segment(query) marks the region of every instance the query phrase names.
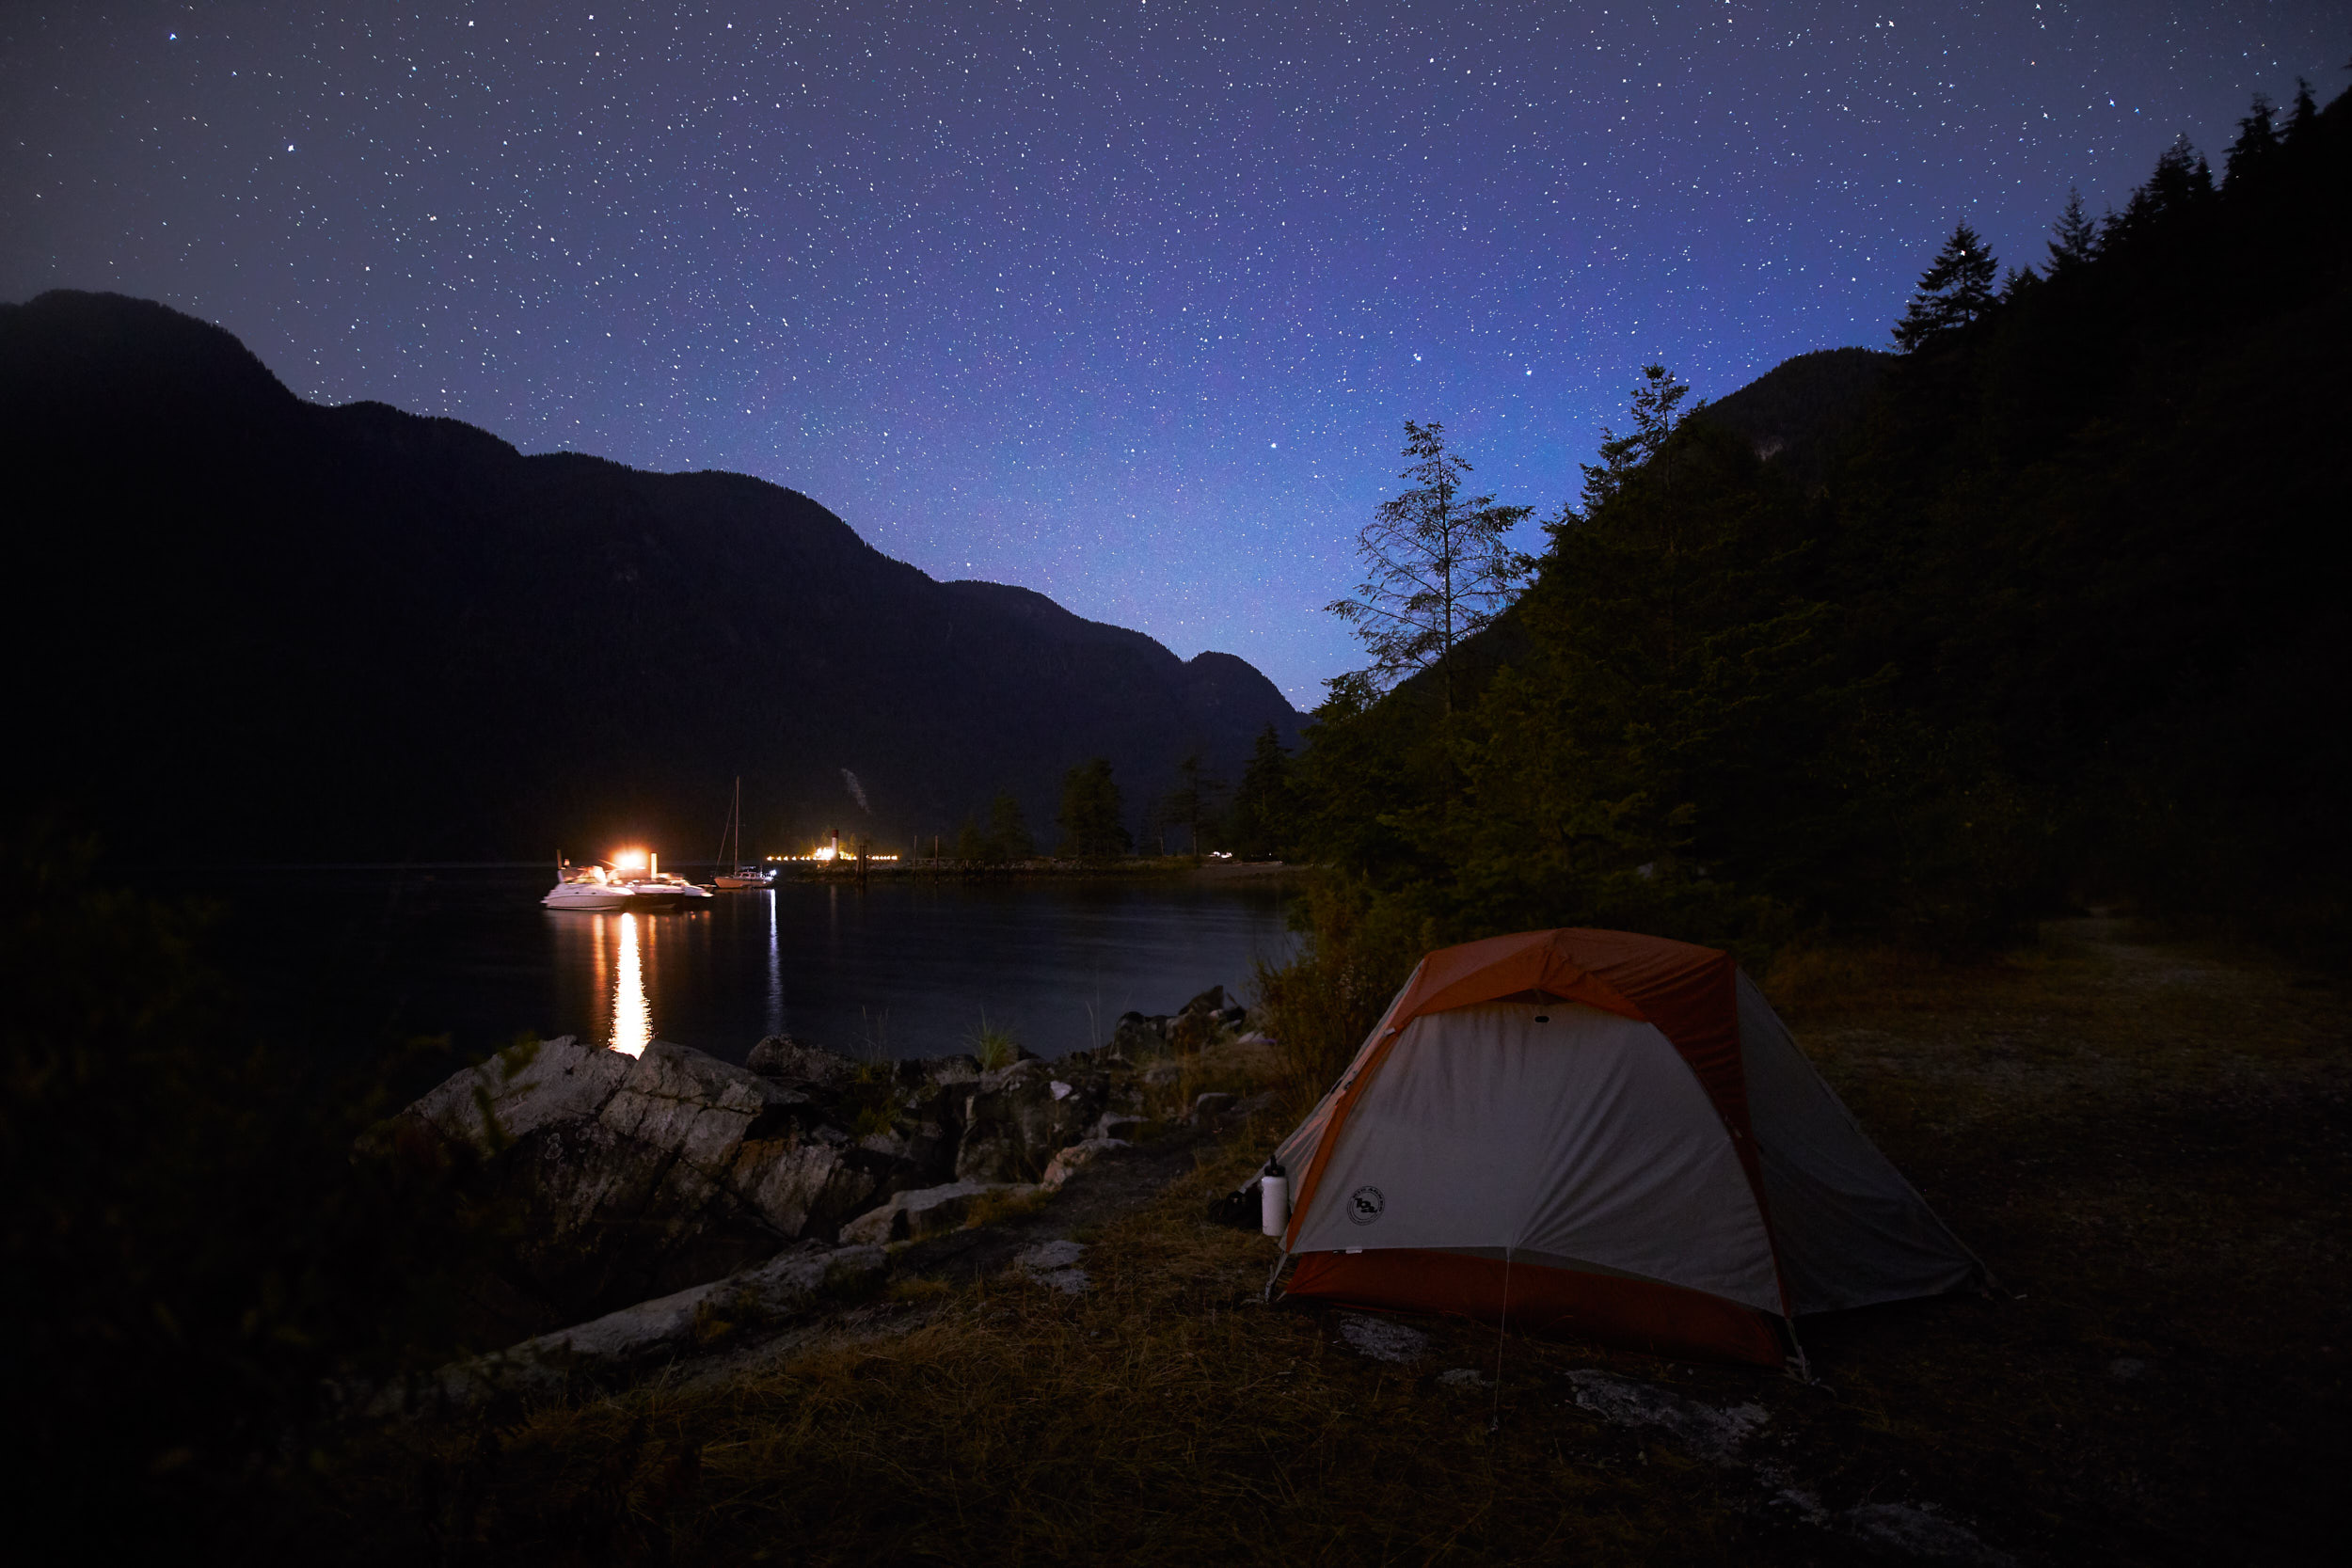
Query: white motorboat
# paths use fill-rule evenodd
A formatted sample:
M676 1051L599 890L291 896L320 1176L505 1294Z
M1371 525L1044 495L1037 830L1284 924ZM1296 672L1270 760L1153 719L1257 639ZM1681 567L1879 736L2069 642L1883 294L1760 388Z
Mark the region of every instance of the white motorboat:
M633 906L637 897L632 887L615 880L601 864L578 867L560 863L558 883L541 901L548 909L597 912L626 910Z
M706 902L713 897L711 891L671 874L648 870L642 873L629 873L626 884L632 895L632 908L654 912L671 911L692 906L699 901Z
M631 895L630 908L645 912L674 911L711 898L711 892L676 876L660 871L658 853L629 849L614 856L614 868L608 874L611 880L628 888Z

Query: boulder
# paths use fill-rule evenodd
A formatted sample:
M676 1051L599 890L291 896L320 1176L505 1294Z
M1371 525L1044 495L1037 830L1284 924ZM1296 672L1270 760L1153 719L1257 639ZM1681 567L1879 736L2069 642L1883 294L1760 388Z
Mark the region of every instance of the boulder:
M1171 1046L1182 1054L1197 1052L1216 1040L1224 1031L1221 1016L1225 1006L1223 990L1220 985L1190 1000L1167 1025L1166 1034Z
M829 1087L842 1085L857 1075L858 1064L841 1055L785 1035L766 1037L750 1050L744 1067L758 1075L789 1084L809 1084Z
M1130 1063L1143 1063L1165 1054L1168 1048L1164 1018L1149 1018L1137 1012L1131 1011L1120 1016L1114 1027L1112 1037L1104 1049L1104 1053L1115 1060Z
M841 1228L844 1243L870 1245L918 1239L963 1227L979 1199L996 1194L1017 1198L1037 1192L1036 1184L961 1181L897 1194L884 1205L862 1214Z
M1112 1085L1104 1071L1060 1069L1070 1076L1057 1078L1054 1065L1029 1060L983 1075L968 1086L962 1108L962 1131L953 1171L959 1181L1036 1182L1057 1149L1081 1139L1109 1105Z
M522 1343L506 1354L510 1357L621 1362L655 1349L677 1345L711 1330L716 1317L737 1322L781 1316L808 1307L822 1291L850 1290L882 1270L886 1257L879 1247L852 1245L839 1248L785 1254L748 1270L633 1307Z
M494 1393L558 1397L574 1378L631 1366L686 1351L746 1322L772 1321L818 1307L827 1294L852 1292L881 1275L887 1255L876 1245L787 1253L752 1269L625 1308L513 1346L508 1350L447 1367L426 1379L404 1381L382 1391L367 1408L378 1418L460 1410Z
M424 1123L453 1141L489 1151L551 1123L596 1116L635 1065L635 1059L605 1048L585 1045L571 1036L513 1047L477 1067L454 1074L413 1103L403 1115Z
M572 1322L738 1272L803 1237L829 1239L842 1221L898 1188L921 1185L926 1172L910 1158L858 1147L811 1094L675 1043L656 1040L637 1057L564 1038L516 1047L450 1077L371 1137L376 1147L409 1148L420 1135L442 1138L473 1155L476 1196L504 1208L516 1240L498 1280L480 1294L497 1323L518 1326Z
M1041 1285L1072 1294L1082 1294L1091 1283L1087 1272L1079 1265L1088 1248L1083 1244L1068 1238L1046 1242L1025 1249L1015 1257L1012 1266L1016 1271Z
M485 1332L532 1333L736 1275L798 1243L898 1240L961 1224L977 1194L1052 1180L1054 1185L1138 1125L1136 1074L1108 1050L1050 1063L1030 1056L991 1072L968 1055L894 1063L857 1063L782 1035L760 1041L745 1068L660 1039L634 1057L567 1037L520 1046L450 1077L362 1142L400 1160L462 1151L473 1197L498 1209L513 1247L471 1290ZM1063 1150L1092 1141L1102 1145L1060 1159Z
M1111 1061L1140 1065L1169 1054L1193 1053L1226 1037L1246 1023L1247 1009L1227 1006L1222 987L1214 987L1190 1000L1174 1015L1148 1016L1132 1010L1117 1020L1111 1038L1099 1053Z
M1048 1163L1039 1186L1047 1191L1057 1191L1078 1168L1105 1153L1131 1147L1124 1139L1094 1136L1068 1146L1056 1152Z

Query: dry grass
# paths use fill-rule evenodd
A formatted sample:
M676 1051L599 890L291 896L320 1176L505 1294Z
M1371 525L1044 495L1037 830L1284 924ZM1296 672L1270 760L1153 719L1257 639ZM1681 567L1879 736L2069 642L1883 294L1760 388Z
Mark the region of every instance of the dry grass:
M499 1426L390 1433L344 1461L352 1483L341 1555L549 1561L1319 1563L1875 1561L1849 1532L1802 1523L1769 1500L1784 1485L1814 1493L1832 1515L1866 1502L1930 1502L2026 1562L2273 1560L2322 1556L2342 1521L2346 1183L2344 997L2268 968L2130 943L2118 928L2086 927L2001 966L1927 968L1878 954L1812 977L1799 1033L1871 1132L2017 1295L1849 1313L1806 1325L1822 1386L1512 1338L1500 1390L1441 1385L1446 1368L1494 1369L1498 1338L1476 1325L1432 1324L1432 1354L1409 1368L1365 1361L1340 1342L1334 1317L1260 1304L1270 1243L1199 1222L1205 1198L1242 1177L1281 1129L1260 1124L1152 1206L1090 1237L1091 1291L1074 1298L1009 1276L969 1287L911 1281L846 1317L854 1334L730 1378L508 1415ZM1597 1420L1568 1401L1563 1371L1597 1365L1720 1404L1753 1400L1772 1420L1740 1466L1713 1466ZM1209 1060L1201 1076L1264 1071Z
M1723 1507L1721 1476L1561 1409L1557 1370L1593 1359L1576 1347L1513 1342L1502 1399L1437 1384L1446 1366L1493 1367L1494 1336L1474 1326L1439 1326L1438 1354L1414 1369L1367 1363L1338 1344L1323 1318L1261 1304L1270 1243L1198 1223L1207 1197L1246 1172L1250 1158L1237 1149L1096 1240L1086 1261L1094 1288L1076 1299L1010 1276L964 1290L915 1289L928 1319L905 1334L850 1339L706 1391L648 1391L580 1407L540 1410L491 1433L415 1433L395 1460L406 1498L475 1498L470 1514L441 1523L488 1555L600 1560L669 1556L700 1562L1369 1562L1715 1560L1759 1528Z

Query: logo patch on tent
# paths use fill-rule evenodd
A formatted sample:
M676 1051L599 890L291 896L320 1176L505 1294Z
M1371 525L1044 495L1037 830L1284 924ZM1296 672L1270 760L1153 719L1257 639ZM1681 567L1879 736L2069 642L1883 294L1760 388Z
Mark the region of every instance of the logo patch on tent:
M1350 1196L1347 1206L1347 1216L1352 1223L1361 1226L1368 1226L1378 1220L1385 1212L1385 1196L1377 1186L1366 1185L1358 1189Z

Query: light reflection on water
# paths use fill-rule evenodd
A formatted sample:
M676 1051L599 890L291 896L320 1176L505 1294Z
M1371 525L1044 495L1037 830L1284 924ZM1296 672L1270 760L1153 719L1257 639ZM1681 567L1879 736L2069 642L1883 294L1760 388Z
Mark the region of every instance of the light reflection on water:
M599 920L612 919L618 926L618 965L612 987L613 1020L610 1046L633 1056L640 1055L653 1037L651 1016L639 942L639 916L631 911L612 916L591 916ZM647 946L651 946L652 931L647 930Z
M586 970L596 1002L582 1033L631 1056L640 1055L657 1035L652 1003L665 932L673 944L692 940L693 928L678 927L696 918L694 913L667 916L631 911L548 911L544 915L552 936L559 974ZM772 892L755 891L738 895L740 901L757 900L766 906L765 1034L782 1032L783 1002L780 937Z
M962 1051L983 1017L1049 1057L1103 1041L1121 1011L1169 1012L1213 983L1239 991L1248 981L1252 958L1281 958L1292 945L1278 896L1176 888L899 887L875 890L787 884L723 894L707 907L670 913L538 911L547 942L551 992L537 1009L541 1033L575 1033L636 1055L655 1037L677 1040L738 1060L760 1036L787 1032L847 1053L889 1058Z
M670 913L550 911L539 906L549 878L541 870L437 867L413 870L248 871L207 882L230 911L216 946L255 1012L310 1038L369 1049L387 1033L449 1037L460 1052L496 1051L522 1035L574 1035L636 1051L659 1037L739 1062L761 1037L781 1032L847 1053L912 1058L965 1050L983 1017L1048 1058L1104 1041L1120 1012L1170 1013L1207 986L1246 987L1253 958L1283 958L1293 946L1276 890L1152 881L1053 884L786 884L722 894L700 908Z

